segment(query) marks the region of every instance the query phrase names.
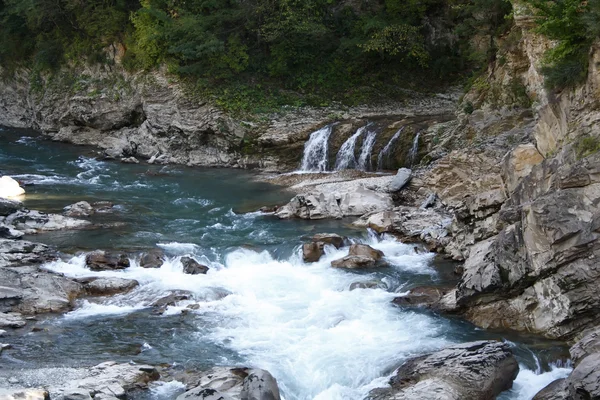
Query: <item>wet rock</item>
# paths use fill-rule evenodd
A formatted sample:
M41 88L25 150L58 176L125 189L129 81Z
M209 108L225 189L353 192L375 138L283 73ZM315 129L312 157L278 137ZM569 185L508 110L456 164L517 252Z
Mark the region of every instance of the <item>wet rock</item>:
M0 224L0 238L7 239L19 239L23 237L24 233L20 231L16 230L11 226L5 225L1 223Z
M82 285L64 276L48 272L35 270L27 273L21 273L19 288L21 288L23 295L22 301L13 310L29 315L44 313L62 312L72 309L73 302L83 291Z
M21 240L0 239L0 267L15 267L24 265L39 264L56 259L56 253L47 246L43 244Z
M127 393L139 388L145 388L149 382L155 381L160 377L158 372L153 366L144 365L119 364L115 362L106 362L90 368L87 372L87 377L70 382L65 388L65 393L79 393L83 394L87 391L94 399L99 398L125 398Z
M50 396L49 392L43 389L22 389L8 390L0 389L0 398L3 400L50 400Z
M21 328L26 325L26 321L20 313L10 312L12 313L0 313L0 328Z
M64 215L70 217L88 217L93 214L94 210L92 206L86 201L81 201L64 207L63 212Z
M370 258L376 261L380 260L384 257L384 253L382 251L375 249L368 245L360 244L353 244L350 246L349 253L350 256L362 256Z
M373 400L389 400L429 399L460 400L464 399L477 400L487 400L495 398L499 393L512 387L512 383L519 371L519 366L508 344L494 341L478 341L451 346L440 351L408 360L400 367L390 381L390 388L374 389L366 399Z
M307 243L303 244L302 249L302 253L304 262L317 262L321 257L324 253L324 244L320 242L313 242L311 243Z
M8 176L2 176L0 179L0 197L6 198L15 197L25 194L25 189L21 188L18 182L12 178Z
M141 255L140 262L140 266L144 268L160 268L165 260L165 256L163 251L159 249L153 249Z
M116 278L108 277L106 278L93 278L84 284L84 289L89 295L96 296L104 296L113 295L119 293L125 293L130 291L139 285L138 281L130 279Z
M394 298L393 303L400 306L409 307L422 306L430 308L437 308L440 302L445 295L447 295L450 289L437 287L424 286L422 287L417 287L410 290L408 294Z
M187 274L195 275L200 274L206 274L210 268L197 262L197 261L190 257L182 257L181 262L183 266L183 272Z
M312 239L313 242L319 242L327 244L330 244L339 249L344 245L345 238L337 234L331 233L321 233L313 236Z
M122 163L131 164L139 164L139 160L135 157L131 156L133 157L120 158L122 159L120 160Z
M7 224L14 225L17 230L32 234L40 232L73 229L80 229L92 225L89 221L77 219L56 214L48 214L37 211L25 210L21 211L18 211L6 217L3 223Z
M0 197L0 217L9 215L21 210L23 206L21 202L13 199L8 199L1 196Z
M12 310L12 308L20 303L23 297L22 291L15 288L11 287L0 286L0 312L6 312Z
M412 170L407 168L399 168L396 175L390 183L388 189L391 192L396 192L402 189L410 180L412 176Z
M364 256L359 256L349 255L342 258L331 262L331 266L337 268L353 269L372 268L378 267L378 264L376 260L372 258Z
M566 390L566 379L559 379L552 382L545 387L541 390L534 396L532 400L564 400L569 398L568 394Z
M188 387L196 387L178 396L176 400L192 400L199 399L206 400L210 399L219 400L280 400L279 390L276 381L269 372L261 369L235 368L232 369L219 367L197 375L192 382L188 382Z
M77 388L73 389L70 389L64 392L63 395L63 400L92 400L92 398L89 390L88 390Z
M582 360L588 356L595 353L600 353L600 327L596 327L584 333L582 338L574 345L570 349L570 353L572 361L577 364Z
M168 295L161 298L152 303L151 306L156 308L156 314L163 314L169 306L176 306L178 302L193 299L194 297L193 293L188 291L181 290L177 290L172 292ZM187 308L194 309L189 307Z
M97 252L89 253L86 257L86 266L93 271L114 270L125 269L130 267L130 263L129 259L127 255L122 253L116 253L101 251L95 251Z
M349 287L350 291L358 289L380 289L387 290L388 288L386 284L384 282L380 281L362 281L360 282L353 282Z

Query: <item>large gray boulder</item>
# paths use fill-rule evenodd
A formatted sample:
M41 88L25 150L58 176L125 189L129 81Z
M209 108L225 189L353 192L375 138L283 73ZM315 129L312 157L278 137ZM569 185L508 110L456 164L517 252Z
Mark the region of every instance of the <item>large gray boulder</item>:
M84 288L87 294L94 296L106 296L121 293L125 293L130 291L139 285L138 281L129 279L110 277L104 277L100 278L92 278L84 281Z
M21 210L5 217L4 222L6 224L12 225L19 230L31 234L49 231L79 229L92 225L89 221L77 219L57 214L49 214L37 211L27 210Z
M376 261L381 260L384 256L383 252L372 247L368 245L362 244L351 244L349 251L349 255L356 256L362 256L371 258Z
M390 388L374 389L366 399L373 400L409 400L420 399L443 400L490 400L495 398L499 393L512 387L512 383L519 371L519 366L507 343L493 341L478 341L451 346L440 351L408 360L399 368L389 382Z
M13 267L36 264L40 264L55 259L57 254L47 246L43 244L21 240L0 239L0 267Z
M141 255L140 262L140 267L147 268L157 268L161 267L165 260L165 256L163 251L159 249L153 249L146 252Z
M227 368L217 367L199 375L196 380L196 387L178 396L177 400L271 400L280 400L280 395L276 379L268 371L260 369L238 368Z
M345 238L340 235L332 233L319 233L321 234L316 234L312 237L312 241L319 243L330 244L339 249L341 247L344 245Z
M388 190L391 192L396 192L402 189L410 180L412 176L412 170L407 168L399 168L396 175L392 180L389 185Z

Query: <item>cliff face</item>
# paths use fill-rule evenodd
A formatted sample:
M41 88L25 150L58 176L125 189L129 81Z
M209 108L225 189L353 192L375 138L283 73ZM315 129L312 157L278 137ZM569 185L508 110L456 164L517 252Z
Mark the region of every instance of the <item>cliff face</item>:
M597 45L591 50L588 81L576 89L555 93L544 88L540 67L542 55L553 44L533 31L532 19L519 4L514 4L515 24L496 62L491 66L485 79L480 80L466 96L463 104L470 102L476 110L459 118L461 125L453 134L454 140L462 140L469 135L475 144L467 149L455 150L438 161L417 182L435 193L456 216L448 231L452 238L442 243L445 251L457 259L465 259L464 272L456 290L449 295L459 311L475 324L487 328L503 328L540 333L551 338L573 339L584 329L600 324L600 298L596 295L600 282L600 271L597 260L600 255L600 154L600 117L600 49ZM531 112L523 112L520 97L530 100Z
M190 101L181 92L178 86L170 83L164 75L159 73L141 76L131 76L122 71L112 72L100 69L88 70L73 72L64 72L44 81L37 81L35 76L22 72L13 79L2 83L0 101L0 125L39 129L54 139L80 144L88 144L98 146L114 158L133 156L145 158L158 157L160 161L192 165L219 166L238 166L241 158L239 150L245 131L240 124L209 104Z

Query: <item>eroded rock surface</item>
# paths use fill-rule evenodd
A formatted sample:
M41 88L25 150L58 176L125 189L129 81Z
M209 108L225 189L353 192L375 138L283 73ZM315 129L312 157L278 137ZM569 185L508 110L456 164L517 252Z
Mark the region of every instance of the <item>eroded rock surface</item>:
M451 346L438 352L408 360L399 368L389 382L391 388L374 389L366 399L373 400L404 400L421 399L454 400L470 399L475 400L487 400L495 398L499 393L512 387L512 383L519 371L518 364L512 353L508 344L494 341L478 341Z

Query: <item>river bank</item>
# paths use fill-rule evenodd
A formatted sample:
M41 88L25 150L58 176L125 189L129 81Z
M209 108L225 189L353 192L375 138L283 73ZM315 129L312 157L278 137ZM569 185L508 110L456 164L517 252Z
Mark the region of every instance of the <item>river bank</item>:
M74 299L74 309L61 318L36 316L37 321L25 319L27 326L3 339L14 347L1 354L10 366L4 379L15 377L11 370L60 365L71 368L80 363L89 367L108 359L122 362L133 360L141 364L183 363L188 369L250 364L273 372L286 398L312 398L320 394L324 398L356 398L364 396L374 383L385 384L386 376L411 353L415 339L421 351L485 337L474 327L417 310L397 308L390 301L411 286L429 285L445 278L432 255L385 237L365 237L363 231L348 226L345 221L278 221L271 215L238 213L245 207L255 211L260 205L281 203L293 195L271 186L252 186L239 197L240 186L252 181L226 170L197 170L123 164L78 158L82 147L69 148L33 137L23 138L20 131L3 148L4 166L15 170L17 178L28 180L26 206L57 213L74 200L113 201L114 213L100 214L86 218L95 223L102 220L102 228L39 234L25 238L55 245L65 253L55 262L45 265L44 270L65 275L62 279L78 280L92 276L137 280L140 286L122 295ZM330 262L346 255L347 249L328 249L323 259L311 265L299 259L300 244L313 234L334 231L383 251L391 266L364 274L331 269ZM97 249L129 251L130 268L123 271L92 272L85 265L85 254ZM155 247L157 242L168 258L159 269L141 269L139 256L132 253ZM151 304L171 292L184 290L189 298L167 307L163 314L153 314ZM191 256L210 267L207 275L188 275L181 272L183 256ZM515 347L524 372L535 365L527 347ZM372 280L384 282L386 289L348 290L354 284ZM560 359L553 350L535 351L543 363ZM367 376L356 372L353 361L372 367ZM209 187L215 173L225 198ZM532 387L521 376L514 387ZM343 350L330 352L343 336ZM35 164L38 176L24 173ZM165 175L144 174L147 169L161 171ZM45 348L42 359L36 349L43 342ZM260 193L253 205L249 194ZM310 375L320 370L322 381ZM284 369L283 360L296 360ZM195 199L192 205L176 199ZM272 189L272 203L264 201ZM494 340L506 335L489 333ZM309 375L299 376L297 371L310 371ZM239 190L232 198L231 185ZM126 223L115 226L110 219ZM61 157L58 148L68 150ZM365 343L365 334L374 335ZM233 197L244 201L231 203ZM165 329L174 336L165 337ZM521 398L517 392L509 398ZM52 164L41 165L47 158Z

